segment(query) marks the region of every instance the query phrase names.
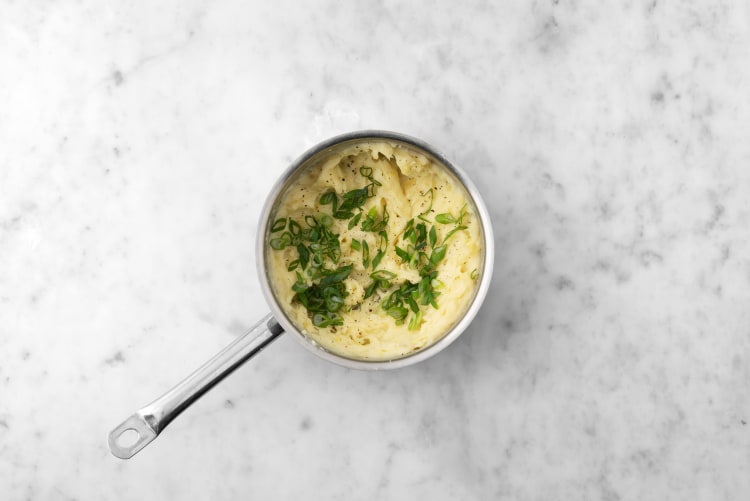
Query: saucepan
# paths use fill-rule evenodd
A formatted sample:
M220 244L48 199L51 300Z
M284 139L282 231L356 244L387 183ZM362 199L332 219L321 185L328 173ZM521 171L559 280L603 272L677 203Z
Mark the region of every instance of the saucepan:
M471 323L485 298L491 281L494 258L494 244L492 226L487 209L476 187L462 170L426 142L400 133L376 130L365 130L340 135L324 141L308 150L292 163L275 184L265 202L260 217L256 242L258 275L270 312L252 327L181 382L151 403L138 410L109 433L108 442L112 454L121 459L131 458L157 437L173 419L242 364L257 354L284 333L292 336L307 350L324 359L349 369L384 370L400 368L414 364L436 355L459 337ZM433 343L406 355L384 360L368 360L349 357L324 348L302 332L291 320L274 292L268 272L269 250L268 242L274 226L274 211L278 206L282 195L295 178L309 166L338 151L363 142L384 142L413 152L444 168L463 188L479 222L481 245L480 267L476 270L474 295L463 314L448 330Z

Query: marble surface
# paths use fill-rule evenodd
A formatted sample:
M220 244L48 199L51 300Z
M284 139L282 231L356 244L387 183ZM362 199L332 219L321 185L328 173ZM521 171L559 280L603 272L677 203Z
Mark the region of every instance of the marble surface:
M5 0L0 5L0 486L3 500L232 499L513 499L517 500L746 499L750 496L750 44L750 9L747 2L574 1L456 2L233 1L29 2ZM269 188L289 162L308 147L339 132L370 128L391 129L428 140L466 170L479 186L493 216L497 254L492 287L480 315L459 340L436 357L407 369L383 373L350 371L318 359L284 336L187 410L150 446L128 462L110 456L105 435L120 421L180 380L267 312L256 277L254 242L259 211Z

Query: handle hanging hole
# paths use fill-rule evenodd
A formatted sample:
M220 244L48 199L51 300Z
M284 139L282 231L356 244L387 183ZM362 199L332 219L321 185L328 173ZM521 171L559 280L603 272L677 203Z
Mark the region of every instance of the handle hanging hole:
M140 433L136 430L132 428L124 429L121 434L117 437L116 441L118 446L126 448L129 448L136 444L140 439L141 437Z
M130 417L113 430L108 434L108 444L112 452L115 456L123 459L127 459L131 457L153 440L158 434L149 426L144 417L136 413Z

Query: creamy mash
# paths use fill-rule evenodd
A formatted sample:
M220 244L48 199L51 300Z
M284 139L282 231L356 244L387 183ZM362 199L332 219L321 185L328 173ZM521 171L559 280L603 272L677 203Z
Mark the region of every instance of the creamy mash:
M302 333L330 351L351 358L370 360L396 359L431 345L442 337L461 318L473 299L481 271L482 240L475 210L464 189L444 167L434 164L423 155L396 144L365 141L335 152L309 167L286 189L272 218L273 223L267 238L267 263L274 294L290 319Z

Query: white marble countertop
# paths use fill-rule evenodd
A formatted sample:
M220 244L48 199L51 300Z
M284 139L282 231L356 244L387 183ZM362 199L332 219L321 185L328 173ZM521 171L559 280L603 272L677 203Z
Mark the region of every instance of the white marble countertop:
M747 2L623 2L617 6L587 1L489 2L247 2L178 0L159 2L1 2L0 9L0 488L3 500L232 499L623 499L748 499L750 492L750 12ZM259 211L269 188L293 158L322 139L348 130L391 129L431 141L476 181L492 213L497 253L492 287L480 315L459 340L437 356L407 369L377 373L348 370L318 359L285 335L187 410L152 445L127 462L109 454L105 435L126 416L168 389L268 312L256 277L254 242Z

